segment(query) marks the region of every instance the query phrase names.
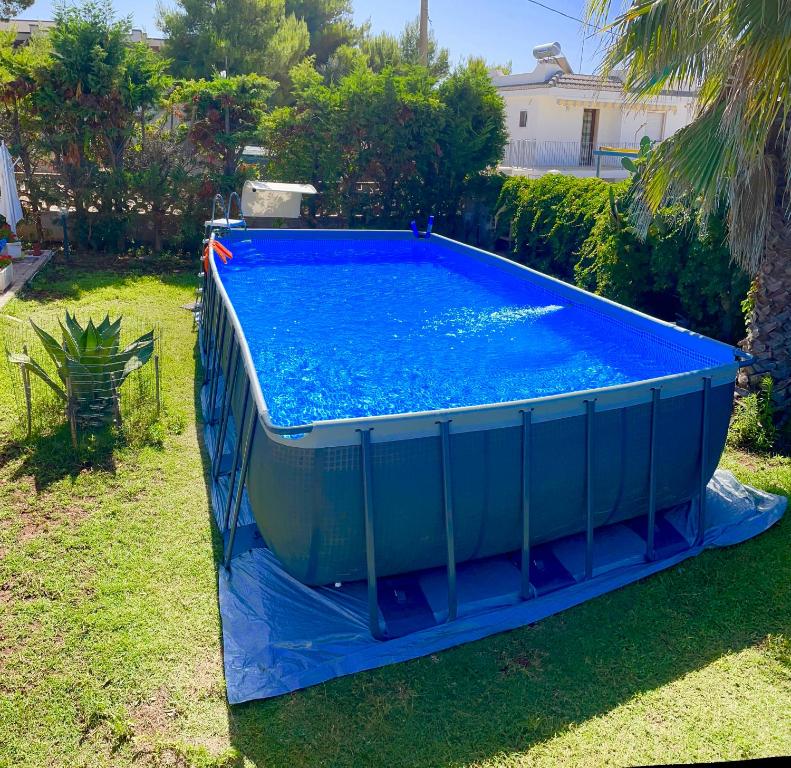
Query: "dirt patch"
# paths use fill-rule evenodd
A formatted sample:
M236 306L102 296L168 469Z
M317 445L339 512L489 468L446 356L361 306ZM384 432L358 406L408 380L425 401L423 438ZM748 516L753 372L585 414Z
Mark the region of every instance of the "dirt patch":
M139 737L151 737L160 738L168 734L175 720L178 716L178 712L172 701L169 691L166 687L162 686L156 690L152 696L132 707L130 713L130 718L134 726L134 734Z
M543 669L543 659L547 655L544 651L531 650L512 656L503 654L502 663L499 670L502 675L506 676L518 673L525 673L529 675L537 675L541 673Z
M755 471L760 468L761 461L761 457L745 451L733 451L734 456L737 458L739 464L752 471Z
M92 507L83 507L76 505L69 505L53 511L22 512L19 517L22 525L16 537L18 543L23 544L40 535L46 534L53 529L65 524L71 526L77 525L89 516L92 511Z
M196 662L189 676L189 685L188 692L189 698L205 699L220 698L224 697L224 679L220 651L208 653Z

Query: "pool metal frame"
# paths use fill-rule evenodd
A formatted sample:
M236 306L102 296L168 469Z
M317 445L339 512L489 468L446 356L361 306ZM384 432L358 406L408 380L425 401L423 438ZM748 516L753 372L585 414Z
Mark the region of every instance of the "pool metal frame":
M586 513L584 579L593 578L594 522L593 464L595 415L599 409L618 410L649 400L650 412L647 528L645 539L645 560L655 560L657 430L658 412L664 390L672 395L701 392L701 433L699 453L696 534L694 545L702 541L706 522L705 491L708 480L704 461L708 453L708 432L712 383L732 382L736 370L753 359L743 351L622 306L495 255L464 244L463 249L512 270L524 270L550 282L565 295L604 307L610 305L650 324L654 332L660 326L732 352L733 362L706 369L586 391L508 402L414 413L320 421L296 426L278 426L271 421L241 324L219 277L213 247L217 231L213 230L208 238L210 275L203 274L199 345L205 368L204 383L209 389L206 404L209 424L219 423L217 436L209 450L212 482L227 474L229 486L222 517L224 539L223 566L230 568L253 442L259 423L270 439L296 447L311 448L350 444L349 436L359 444L362 473L362 493L365 524L365 556L369 626L372 637L383 640L389 636L381 627L378 600L372 458L372 432L376 429L382 442L432 433L440 439L448 604L446 621L455 620L458 608L452 483L453 463L450 441L450 427L474 430L512 426L515 417L521 429L521 600L532 599L537 593L530 579L531 533L531 442L534 423L585 411L585 507ZM235 439L230 467L223 467L223 447L229 422L234 387L224 386L219 411L216 402L219 379L235 382L241 366L246 370L241 417ZM365 236L412 237L410 231L365 231ZM231 351L223 369L221 355L230 326ZM354 236L355 230L326 230L322 236ZM439 235L431 236L455 246L460 245ZM289 234L316 232L309 230L287 230ZM245 229L243 236L257 232ZM277 233L285 230L261 230Z

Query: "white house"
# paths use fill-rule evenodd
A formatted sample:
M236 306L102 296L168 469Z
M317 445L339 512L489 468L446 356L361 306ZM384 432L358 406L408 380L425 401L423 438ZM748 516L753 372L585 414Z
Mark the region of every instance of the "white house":
M33 35L40 32L49 31L56 25L54 20L13 19L9 20L0 20L0 31L14 31L16 35L15 40L15 45L21 45L27 43ZM148 36L146 32L137 28L130 30L129 39L131 43L144 42L155 51L161 51L165 42L163 38L153 37Z
M596 175L598 163L601 177L621 178L626 175L617 156L597 156L596 151L602 148L627 149L636 148L644 135L659 142L690 122L694 115L696 95L693 91L666 91L648 101L636 104L624 90L622 80L615 76L604 78L598 76L574 73L557 42L536 47L533 52L538 64L531 73L506 75L496 69L491 74L493 82L506 104L506 117L509 140L501 168L505 173L514 175L539 176L554 170L578 176Z

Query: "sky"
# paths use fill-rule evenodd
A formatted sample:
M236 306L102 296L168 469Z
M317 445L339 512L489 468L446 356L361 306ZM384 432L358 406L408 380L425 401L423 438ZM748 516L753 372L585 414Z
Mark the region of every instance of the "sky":
M537 5L529 0L429 0L429 13L432 28L440 44L450 50L452 61L456 62L470 55L481 56L494 65L512 62L514 73L531 71L536 64L531 51L536 44L559 41L574 71L593 72L598 64L600 43L595 35L583 41L583 25ZM369 20L373 33L385 31L398 34L406 22L418 16L420 0L353 0L355 19L359 24ZM114 0L114 5L119 15L131 14L134 26L154 35L158 34L156 23L157 0ZM574 17L581 18L584 10L584 0L540 0L543 4ZM47 19L52 17L53 0L37 0L20 18Z

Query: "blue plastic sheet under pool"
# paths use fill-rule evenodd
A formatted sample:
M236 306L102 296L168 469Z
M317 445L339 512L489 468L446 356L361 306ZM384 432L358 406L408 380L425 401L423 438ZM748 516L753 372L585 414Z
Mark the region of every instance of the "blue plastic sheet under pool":
M284 572L261 538L249 509L244 502L230 570L219 569L219 599L223 630L225 672L229 702L236 703L276 696L337 677L419 657L531 623L672 566L709 548L733 545L765 531L783 516L787 499L742 486L730 472L718 471L709 485L706 510L707 526L702 546L689 546L695 539L696 510L693 503L665 512L657 518L655 562L645 562L645 518L596 529L594 578L584 581L584 536L575 536L532 548L531 579L538 595L527 601L518 600L520 578L518 554L462 564L458 570L459 618L443 624L446 601L445 573L441 569L379 580L379 602L385 627L394 640L376 641L368 634L366 585L359 582L315 589L303 585ZM213 486L213 509L222 511L228 484L221 481Z

